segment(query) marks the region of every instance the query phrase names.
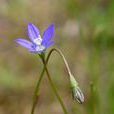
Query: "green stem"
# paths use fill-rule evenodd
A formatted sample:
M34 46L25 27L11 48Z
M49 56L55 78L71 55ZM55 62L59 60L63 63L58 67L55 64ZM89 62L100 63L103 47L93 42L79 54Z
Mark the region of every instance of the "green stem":
M41 54L40 56L41 58L45 64L40 76L37 82L37 83L34 93L33 98L33 102L31 112L31 114L34 114L36 104L37 104L38 95L39 89L41 82L41 81L43 78L45 70L45 67L48 62L51 55L53 51L55 51L59 53L63 59L66 67L67 67L67 68L69 75L71 74L70 71L68 64L66 61L64 56L60 50L53 48L49 53L47 56L46 61L45 61L43 57L43 60ZM65 114L67 114L67 112L62 101L57 92L55 92L58 99L63 109ZM56 91L56 88L53 86L53 90ZM54 85L51 79L52 84L50 82L51 85ZM49 78L51 76L48 76L48 77L50 81L51 78Z
M41 81L42 80L45 69L43 69L39 79L36 86L34 93L33 100L33 106L32 104L31 114L34 114L36 103L37 105L38 94Z
M34 114L36 104L37 104L38 95L39 89L41 82L41 81L43 78L45 70L45 65L44 67L37 82L37 83L33 96L33 102L31 112L31 114ZM52 51L50 51L46 59L46 64L47 64L51 55Z
M57 48L53 48L52 51L54 51L58 53L61 57L63 60L64 64L66 67L67 71L69 75L69 77L72 75L67 61L61 50Z
M64 114L68 114L63 102L61 99L61 98L58 93L54 84L51 78L46 65L47 63L46 64L45 60L43 60L43 64L44 64L47 75L48 78L51 86L56 96L60 103L63 110Z

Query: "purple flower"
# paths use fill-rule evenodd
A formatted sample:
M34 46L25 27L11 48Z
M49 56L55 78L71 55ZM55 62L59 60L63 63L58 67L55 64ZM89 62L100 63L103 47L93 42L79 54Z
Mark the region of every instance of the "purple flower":
M48 27L44 32L42 37L41 37L38 29L34 24L30 23L28 25L28 31L27 29L28 35L31 41L29 41L25 39L19 38L15 40L16 42L17 43L22 46L26 48L31 52L36 53L40 53L44 51L45 51L45 49L52 45L53 45L54 42L51 40L54 34L54 25L52 24L48 26Z

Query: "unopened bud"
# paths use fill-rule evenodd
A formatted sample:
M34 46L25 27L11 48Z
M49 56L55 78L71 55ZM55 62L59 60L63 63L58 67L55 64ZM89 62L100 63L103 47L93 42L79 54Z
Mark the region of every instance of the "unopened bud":
M70 76L70 81L72 92L73 99L76 100L81 104L84 102L84 96L81 90L78 85L78 84L73 75Z
M75 87L72 91L72 93L73 99L78 101L78 103L82 104L84 101L84 96L80 88L78 86L76 89Z

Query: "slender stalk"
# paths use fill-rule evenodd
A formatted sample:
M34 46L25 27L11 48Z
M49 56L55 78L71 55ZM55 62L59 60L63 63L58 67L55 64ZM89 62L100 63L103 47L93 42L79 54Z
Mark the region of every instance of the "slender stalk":
M31 112L31 114L34 114L36 103L37 105L37 102L39 90L40 85L44 75L45 69L45 65L44 67L37 82L37 84L35 88L35 90L33 96L33 102ZM49 53L46 59L46 65L48 63L51 53Z
M44 64L47 75L48 78L51 86L56 96L60 103L63 110L64 114L68 114L63 102L61 99L61 98L58 93L54 84L52 80L47 67L46 64L45 60L43 60L43 64Z
M44 74L45 69L45 67L42 71L37 83L34 93L33 98L33 102L31 112L31 114L34 114L36 104L37 104L38 95L40 84Z
M54 48L54 52L55 50L61 57L62 58L65 65L67 69L67 71L70 77L72 75L67 61L66 61L65 57L60 49Z
M72 75L68 64L65 58L65 57L60 49L56 48L53 48L50 52L49 54L52 55L50 54L54 51L58 53L61 57L62 58L67 70L68 74L69 74L70 82L72 93L74 97L73 96L74 100L75 100L79 101L77 102L81 104L84 102L84 96L81 90L78 85L78 83L75 79L73 75Z
M51 52L55 52L54 51L58 53L61 57L62 58L65 65L67 69L67 71L70 77L72 75L67 61L66 61L65 57L60 49L56 48L54 48L49 52L49 56L53 53Z
M36 104L37 104L38 95L39 89L41 82L41 81L43 78L45 70L45 67L48 62L51 55L53 51L54 51L58 52L61 57L62 57L66 67L69 74L70 76L71 74L70 69L66 60L64 56L60 50L55 48L53 48L49 53L47 56L46 60L44 61L44 60L43 58L44 63L46 64L45 65L43 69L37 82L37 83L34 93L33 98L33 102L31 112L31 114L34 114ZM63 107L63 110L65 110L65 107L64 106L62 102L60 101L62 101L60 97L59 99L59 94L58 96L57 92L55 92L57 97L58 98L60 102L62 107ZM51 79L48 74L49 81L50 79L51 81L50 80L51 83L50 84L54 85ZM53 85L53 90L56 91L56 89ZM48 71L47 69L46 72ZM47 73L49 74L49 72ZM64 113L66 114L68 113L66 113ZM42 57L41 58L42 60ZM65 111L64 111L65 112L67 111Z

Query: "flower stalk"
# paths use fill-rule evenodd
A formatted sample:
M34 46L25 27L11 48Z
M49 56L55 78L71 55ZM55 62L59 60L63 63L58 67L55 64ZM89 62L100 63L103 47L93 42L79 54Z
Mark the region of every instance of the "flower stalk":
M31 114L34 114L35 108L35 107L37 103L39 92L39 88L44 74L45 70L45 67L42 71L37 83L33 96L33 102L31 112Z
M44 75L45 70L45 66L44 65L44 67L37 82L37 83L33 96L33 102L31 112L31 114L34 114L36 103L37 105L37 102L39 91L40 88L39 88ZM51 55L52 51L51 50L47 56L46 60L46 64L45 65L48 63L49 59ZM44 58L45 58L45 54L43 52L42 54L44 55L39 54L39 55L41 59Z
M41 59L42 57L42 61L44 65L47 76L51 87L52 87L53 91L55 94L58 100L59 101L64 113L64 114L68 114L63 102L57 91L55 86L52 80L49 72L46 64L47 64L47 63L42 55Z
M69 74L70 82L72 93L73 99L78 101L78 103L82 104L84 101L84 96L81 90L78 85L78 83L75 79L70 70L68 63L65 58L65 57L60 49L56 48L53 48L50 52L50 54L54 51L58 53L61 57L62 58L67 70L68 74Z
M45 61L45 54L44 53L40 54L39 55L44 65L44 67L41 74L36 86L34 93L33 99L33 103L32 107L31 114L34 114L36 103L37 105L37 101L39 89L41 82L42 79L44 75L45 70L47 75L47 76L49 80L51 86L57 98L60 103L63 110L64 114L68 114L63 102L57 91L55 86L52 80L48 70L47 66L46 66L48 62L52 52L54 51L51 50L48 55Z

